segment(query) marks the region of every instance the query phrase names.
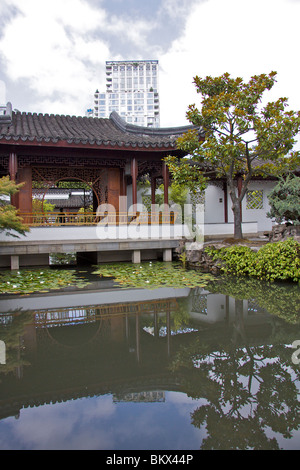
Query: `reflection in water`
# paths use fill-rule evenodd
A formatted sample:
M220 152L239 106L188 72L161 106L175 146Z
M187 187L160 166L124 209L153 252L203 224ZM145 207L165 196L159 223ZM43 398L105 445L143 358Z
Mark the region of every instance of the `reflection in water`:
M0 428L2 449L42 448L149 449L255 449L299 448L299 365L293 363L291 343L300 338L298 314L293 311L290 322L287 315L275 315L267 309L268 287L256 284L256 296L232 292L238 285L226 282L208 290L200 288L141 290L107 289L58 295L36 295L21 298L3 297L0 301L0 339L6 345L6 362L0 365ZM284 286L284 298L287 311L289 297L294 303L294 287Z

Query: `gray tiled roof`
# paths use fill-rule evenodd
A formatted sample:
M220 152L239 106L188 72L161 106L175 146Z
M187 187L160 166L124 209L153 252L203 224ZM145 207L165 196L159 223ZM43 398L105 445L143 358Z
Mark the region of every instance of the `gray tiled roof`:
M170 148L176 146L176 139L191 127L165 128L145 128L128 124L116 113L112 113L110 117L106 119L63 115L12 112L10 122L0 120L0 141L8 143L13 143L32 142L32 144L45 142L58 145L61 141L68 144L73 145L79 144L96 146L113 147Z

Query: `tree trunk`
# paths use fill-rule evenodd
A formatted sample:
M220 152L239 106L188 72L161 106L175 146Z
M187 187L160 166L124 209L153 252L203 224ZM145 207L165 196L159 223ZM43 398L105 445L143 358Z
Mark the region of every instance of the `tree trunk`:
M232 211L233 209L234 221L234 238L237 239L241 239L243 238L242 231L242 226L241 207L240 203L237 199L233 204Z

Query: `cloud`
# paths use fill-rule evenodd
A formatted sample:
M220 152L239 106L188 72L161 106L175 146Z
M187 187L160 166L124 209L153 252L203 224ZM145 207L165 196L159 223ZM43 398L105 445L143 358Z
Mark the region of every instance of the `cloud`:
M196 2L192 0L163 0L160 13L162 15L166 14L174 19L179 19L183 17L188 16L192 13L194 8L197 3L199 7L199 4L207 2L209 0L199 0Z
M200 101L193 83L193 76L220 75L225 72L248 79L253 74L268 73L272 70L278 71L278 83L274 88L274 96L288 96L292 109L300 109L297 79L298 75L297 50L300 3L292 0L254 0L248 3L235 0L156 0L152 2L109 0L43 0L12 0L1 2L0 15L2 25L0 35L0 78L6 86L0 87L1 94L6 87L6 98L19 110L66 114L84 114L86 108L92 106L94 89L105 89L105 60L158 59L160 64L160 78L161 126L173 126L187 124L185 116L189 104Z
M51 113L51 109L44 107L49 106L58 113L67 111L76 113L78 99L88 100L97 84L99 79L99 71L109 56L109 49L104 41L92 37L91 33L105 21L106 13L100 9L95 10L80 0L71 0L44 2L37 0L13 0L14 6L20 11L6 27L5 32L0 42L0 47L2 58L6 67L6 75L16 83L22 79L27 79L27 85L39 98L39 111Z
M117 0L55 0L51 1L29 0L10 0L1 4L3 20L2 34L0 38L0 78L6 82L8 99L13 102L13 107L28 111L69 114L83 114L86 108L91 106L93 93L96 88L105 90L105 60L111 60L156 58L167 51L172 42L184 29L185 23L195 5L199 4L199 0L154 0L151 4L133 0L125 2Z
M0 105L2 104L6 104L6 86L4 81L0 80Z
M168 125L186 124L185 115L188 105L201 102L193 84L193 78L196 74L203 78L208 75L217 76L227 72L234 76L240 76L247 80L253 75L263 73L268 73L274 70L278 72L277 83L268 95L268 101L277 96L287 96L293 109L300 109L300 100L298 90L298 64L297 60L298 52L298 20L300 16L300 5L286 0L254 0L250 2L242 2L238 0L210 0L197 6L187 21L184 33L175 40L167 52L160 57L160 83L161 113L165 118L164 122Z
M44 405L36 408L22 409L19 421L9 419L7 423L7 435L10 435L10 439L2 443L2 448L10 449L14 447L24 449L95 449L100 448L104 449L113 447L114 437L112 431L108 432L108 427L107 425L116 413L116 409L110 396L95 397L97 398L75 400L51 405Z
M104 0L100 2L81 0L54 0L50 2L37 0L11 0L9 9L5 2L1 8L6 12L6 21L3 26L0 42L0 58L3 64L2 70L9 83L14 96L9 100L19 99L25 103L21 90L17 89L18 85L23 87L28 101L30 96L31 102L26 105L25 111L73 114L82 114L92 102L92 94L96 88L105 89L105 60L145 58L156 58L159 48L159 31L164 23L160 13L164 12L164 21L170 14L169 1L157 2L157 8L152 15L143 15L136 7L142 3L134 1L130 2L131 10L122 15L114 10L104 9ZM192 4L196 0L190 0Z

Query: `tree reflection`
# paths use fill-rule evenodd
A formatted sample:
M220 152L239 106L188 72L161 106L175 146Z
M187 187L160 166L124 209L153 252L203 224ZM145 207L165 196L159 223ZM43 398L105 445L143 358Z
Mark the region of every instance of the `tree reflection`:
M300 324L300 291L298 283L277 282L271 282L261 281L251 278L231 276L216 278L216 281L208 284L207 289L212 293L222 293L238 299L245 299L250 300L254 299L260 307L266 309L268 313L284 319L288 323Z
M1 321L1 340L5 342L6 352L5 364L2 364L0 370L0 374L7 374L14 371L17 375L21 374L22 368L31 364L23 357L22 339L24 332L25 325L32 323L32 312L16 311L6 314L2 314L0 319Z
M235 319L229 340L224 336L217 345L209 331L204 338L198 337L193 343L180 349L172 363L172 370L183 374L184 378L183 390L194 399L202 399L203 404L190 415L193 426L207 430L201 445L202 450L221 449L278 449L279 445L273 433L278 433L285 438L292 438L292 432L300 427L300 408L296 383L299 378L299 367L293 365L291 358L293 350L288 342L282 342L283 333L286 340L295 339L295 324L291 333L291 326L280 320L281 339L279 342L278 321L266 343L257 344L247 336L243 321L241 300L235 299Z

